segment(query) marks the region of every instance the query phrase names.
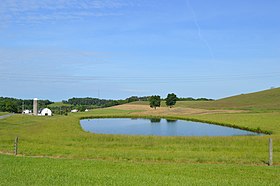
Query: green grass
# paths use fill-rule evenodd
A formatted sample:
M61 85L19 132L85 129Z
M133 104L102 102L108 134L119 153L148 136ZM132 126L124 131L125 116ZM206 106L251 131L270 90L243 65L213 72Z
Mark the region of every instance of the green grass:
M209 109L236 109L243 110L260 111L262 112L272 110L280 110L280 88L277 88L268 90L248 94L244 94L236 96L226 98L214 101L178 101L176 105L176 107L198 108ZM147 105L150 103L147 101L138 101L131 104L145 105ZM165 103L163 100L161 104L164 108L165 107Z
M2 116L8 114L8 112L0 112L0 116Z
M57 102L53 103L47 106L50 107L64 107L62 106L70 107L71 105L72 104L67 104L60 102Z
M181 104L181 106L196 108L217 109L240 109L261 111L268 110L280 110L280 88L274 88L276 89L272 89L254 93L240 95L226 98L215 101L205 102L199 102L195 103L185 102L185 104Z
M148 163L142 162L136 163L93 160L76 160L58 159L40 158L16 157L0 155L0 175L1 180L0 185L278 185L280 182L280 167L254 166L224 165L200 164L157 163Z
M19 155L24 157L16 157L5 155L0 155L0 185L75 185L79 184L86 185L94 184L99 185L183 185L187 184L194 185L275 185L279 184L280 162L280 113L273 104L259 109L263 103L257 102L252 110L246 113L175 116L180 119L204 121L254 130L259 129L273 132L271 136L243 136L221 137L168 137L146 136L108 135L93 134L82 130L79 124L80 118L103 117L142 117L138 110L99 109L81 113L72 113L67 116L39 117L24 115L16 115L0 120L0 153L5 154L12 154L15 136L19 136ZM268 138L272 138L274 146L274 167L267 167L268 155ZM178 102L177 107L189 107L189 103L196 107L200 104L212 104L212 102ZM176 118L171 115L165 115L166 118ZM137 102L136 104L147 104L147 102ZM236 100L235 109L239 105ZM244 105L240 108L245 109ZM145 117L153 117L146 115Z
M47 156L77 159L93 159L113 161L147 162L208 163L252 164L265 165L267 161L267 141L269 136L256 137L248 136L226 137L167 137L145 136L105 135L91 134L82 130L79 124L80 117L137 117L133 111L128 111L112 109L102 109L87 113L78 113L67 116L41 117L18 115L7 118L0 121L0 151L8 153L12 153L13 149L13 141L16 135L20 137L20 144L19 153L28 156ZM273 124L273 121L279 121L279 113L264 114L256 113L252 116L235 114L228 116L222 115L192 116L193 119L198 119L236 124L245 125L247 120L252 120L251 127L253 127L254 121L258 122L257 126L263 129L271 129L274 133L273 137L275 146L274 159L275 164L280 164L280 149L279 126ZM267 123L267 126L260 124ZM190 119L188 116L183 118Z

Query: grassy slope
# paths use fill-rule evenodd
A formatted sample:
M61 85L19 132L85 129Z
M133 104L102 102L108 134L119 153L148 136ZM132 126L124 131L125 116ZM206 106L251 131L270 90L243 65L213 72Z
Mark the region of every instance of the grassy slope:
M136 116L134 111L128 111L112 109L101 109L86 113L78 113L67 116L39 117L16 115L6 119L0 120L0 152L12 153L14 136L20 136L19 153L28 156L43 156L62 157L72 160L65 160L43 159L0 156L0 179L5 184L21 183L26 184L38 182L40 184L50 184L55 183L59 184L78 183L88 184L92 183L101 184L151 184L166 185L175 183L182 184L188 183L193 184L244 184L248 185L265 184L279 184L279 166L273 167L265 167L267 160L267 139L272 137L274 141L274 163L280 166L280 111L270 111L270 109L277 110L274 103L255 102L254 109L265 108L265 112L259 112L252 113L197 115L180 117L187 119L197 119L201 120L255 128L259 127L264 130L272 130L272 136L248 137L168 137L105 135L99 135L83 132L79 125L79 118L90 116L118 116ZM254 94L247 96L271 95L280 89L276 89ZM240 104L236 101L231 107L248 108L243 100ZM225 99L229 104L231 99L236 99L236 97ZM276 102L276 93L272 98ZM214 104L205 102L201 104ZM257 164L263 166L251 166ZM12 174L18 174L17 178Z
M53 103L47 106L50 107L64 107L62 106L70 107L71 105L72 104L67 104L60 102L57 102Z
M124 162L102 161L69 160L59 159L38 158L16 157L0 155L0 174L1 180L0 185L230 185L277 185L280 181L280 169L276 167L227 165L183 164L157 163L136 163Z
M224 163L247 164L265 164L267 160L267 142L268 136L258 137L242 136L236 137L167 137L145 136L100 135L83 132L79 124L79 118L88 114L88 116L134 116L133 111L113 110L104 109L95 111L88 113L79 113L68 116L42 117L37 117L21 115L17 115L0 121L0 151L8 153L12 153L13 149L13 141L15 136L19 136L20 140L20 144L19 153L25 155L53 156L58 157L84 159L100 159L112 161L152 162L189 163ZM236 124L254 126L255 122L263 128L273 129L274 134L273 137L275 146L274 161L276 164L280 164L280 147L279 126L271 124L274 121L279 121L279 114L268 113L262 114L259 113L254 116L246 115L242 116L233 114L231 119L217 115L205 116L192 116L193 118L204 117L199 119L225 120ZM263 123L267 123L267 126L261 126ZM249 123L248 120L254 121Z
M240 95L226 98L214 101L181 101L177 102L176 107L202 108L207 109L235 109L256 110L260 110L264 111L271 110L280 110L280 88L274 88L276 89L272 89L254 93ZM148 102L135 102L132 104L143 104L148 105ZM161 106L165 106L165 102L162 102Z
M8 114L7 112L0 112L0 116L2 116Z

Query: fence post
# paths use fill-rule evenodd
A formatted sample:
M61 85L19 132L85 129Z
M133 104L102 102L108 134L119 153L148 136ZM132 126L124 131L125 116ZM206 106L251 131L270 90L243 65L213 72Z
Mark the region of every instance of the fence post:
M15 139L14 146L14 155L16 156L18 152L18 142L19 140L18 135Z
M269 160L268 165L271 166L273 165L273 143L272 138L269 138Z

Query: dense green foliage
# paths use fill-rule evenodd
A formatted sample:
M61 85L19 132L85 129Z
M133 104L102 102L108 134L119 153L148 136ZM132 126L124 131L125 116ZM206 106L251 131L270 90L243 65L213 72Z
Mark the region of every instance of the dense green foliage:
M254 185L278 185L280 181L280 169L276 167L258 166L223 165L201 164L160 163L149 163L141 162L137 163L126 161L110 161L88 160L51 159L47 158L38 158L16 157L0 155L0 185L85 185L173 185Z
M107 107L116 105L120 104L120 102L116 100L108 100L95 98L91 98L87 97L88 98L72 98L67 101L62 102L65 103L70 104L75 106L78 105L93 105L101 107Z
M137 101L146 101L150 98L148 97L142 97L132 96L124 100L110 100L94 98L86 97L88 98L72 98L67 101L63 101L64 106L69 105L71 105L72 110L74 108L79 110L92 109L109 107L118 105L132 102Z
M0 112L11 112L20 113L25 109L27 109L32 110L33 106L33 100L28 100L18 99L14 98L0 97ZM39 108L43 108L52 103L54 103L48 100L39 100L38 102L38 106Z
M179 99L178 97L178 101L215 101L213 99L205 98L198 98L196 99L191 97L185 98L180 97Z
M156 109L158 106L159 108L161 104L161 100L160 96L156 95L154 95L149 98L150 107Z
M177 94L172 93L170 94L168 94L166 100L165 98L166 104L167 106L171 108L171 107L175 105L178 99L176 95Z

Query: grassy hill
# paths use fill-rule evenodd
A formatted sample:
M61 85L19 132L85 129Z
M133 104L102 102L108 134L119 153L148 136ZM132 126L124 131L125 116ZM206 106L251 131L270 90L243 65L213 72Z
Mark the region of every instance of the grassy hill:
M272 89L253 93L248 94L244 94L226 98L210 102L199 102L190 104L190 103L181 104L177 104L180 105L189 106L193 108L197 108L218 109L236 109L257 110L280 110L280 88L274 88L276 89Z
M184 137L137 136L97 134L83 131L79 123L81 118L124 117L144 117L159 116L152 112L142 115L138 109L132 110L122 110L114 108L99 109L67 115L55 115L51 117L39 117L28 115L16 114L10 117L0 120L0 185L61 185L187 185L226 185L230 184L241 185L279 185L280 161L280 110L271 112L252 112L203 114L193 115L177 116L171 112L160 117L200 121L252 129L258 129L272 131L272 135L256 136L198 137L193 136ZM256 93L232 97L211 102L178 102L177 107L186 106L192 107L223 108L221 102L232 108L276 108L279 89L275 89ZM267 167L268 155L268 138L273 138L273 162L275 166ZM14 148L14 140L17 135L19 139L18 157L12 156ZM148 104L148 102L138 102L134 104ZM183 108L178 108L173 110L179 110Z
M276 89L272 89L253 93L234 96L214 101L178 101L176 105L176 107L200 108L207 109L233 109L254 110L280 110L280 88L274 88ZM136 102L132 104L148 104L148 102ZM165 106L165 102L162 102L161 106Z
M47 106L50 107L70 107L71 105L72 104L67 104L60 102L57 102L53 103Z

